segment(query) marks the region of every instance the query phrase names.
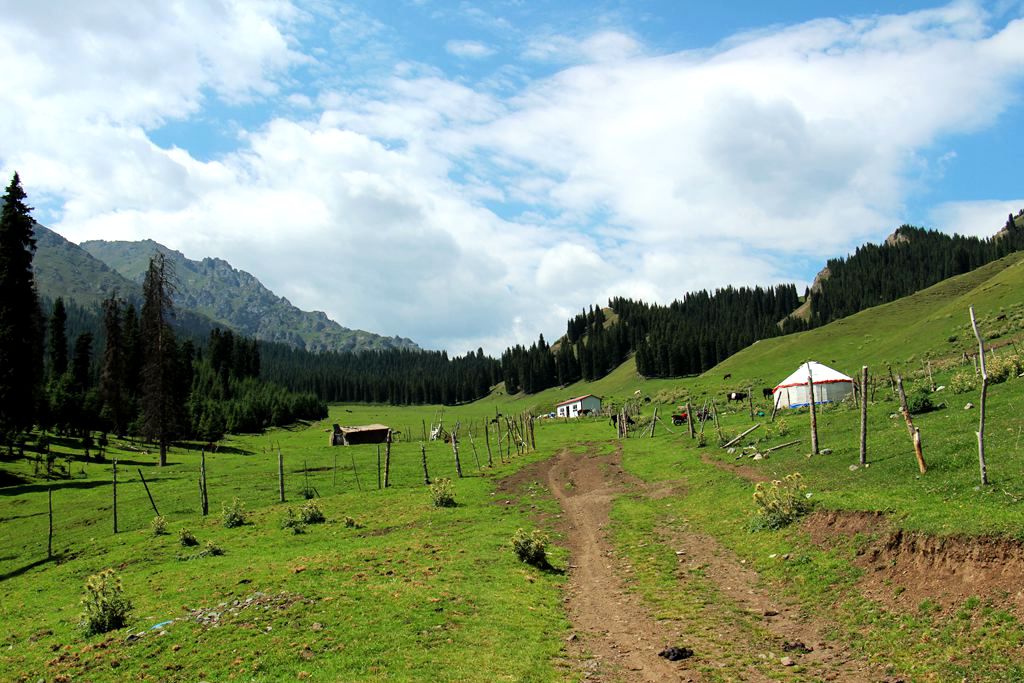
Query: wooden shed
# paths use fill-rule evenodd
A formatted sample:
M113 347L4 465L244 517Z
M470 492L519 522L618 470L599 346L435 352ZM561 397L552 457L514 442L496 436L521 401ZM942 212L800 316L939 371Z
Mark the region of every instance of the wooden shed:
M331 446L379 443L385 443L391 430L388 426L379 424L344 427L334 423L334 429L331 435Z

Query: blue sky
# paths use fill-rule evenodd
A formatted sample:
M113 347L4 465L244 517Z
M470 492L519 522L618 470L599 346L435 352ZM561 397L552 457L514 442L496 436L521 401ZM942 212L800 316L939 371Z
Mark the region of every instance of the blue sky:
M567 315L618 294L666 302L692 289L795 281L803 287L826 261L907 222L952 232L993 234L1009 212L1022 208L1024 15L1021 2L932 4L919 2L773 3L441 1L196 0L172 6L52 1L11 6L0 17L0 164L5 174L19 170L40 219L72 240L153 238L194 258L221 256L304 308L322 310L346 326L412 337L423 345L458 352L481 346L495 354L508 344L561 335Z

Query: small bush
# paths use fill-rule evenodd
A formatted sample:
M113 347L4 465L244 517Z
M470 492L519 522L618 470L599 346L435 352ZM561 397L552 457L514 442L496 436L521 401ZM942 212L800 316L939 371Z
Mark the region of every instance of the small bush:
M191 557L194 558L200 558L214 556L220 556L224 554L224 550L211 541L207 541L202 550Z
M1011 378L1019 375L1024 367L1021 356L1014 354L987 358L986 363L986 368L989 384L996 384L1004 382Z
M949 389L955 393L960 394L975 391L978 387L978 381L977 376L973 370L960 370L952 375L948 383Z
M158 514L151 522L151 531L154 536L167 535L167 526L165 518Z
M430 485L430 491L432 502L435 507L456 507L456 502L454 496L454 491L452 483L449 478L440 478Z
M309 500L306 504L301 507L299 514L302 522L306 524L318 524L326 522L325 514L319 504L314 500Z
M779 437L783 437L789 434L790 430L787 421L781 417L776 420L774 432Z
M123 627L132 609L132 603L124 595L121 580L111 568L89 577L85 585L85 592L81 600L83 606L82 623L86 636L104 633Z
M188 528L182 528L179 532L179 542L182 547L193 547L198 545L199 543L193 533Z
M306 531L304 522L296 517L294 509L290 507L288 507L284 516L281 521L281 529L289 530L296 535L304 533Z
M929 389L925 387L918 387L911 390L907 396L907 403L908 409L911 414L918 414L930 412L936 408L931 399L931 393Z
M515 553L520 560L528 564L538 567L545 567L549 566L546 554L548 539L547 535L541 531L535 530L528 534L521 528L514 533L511 544Z
M753 497L756 508L755 516L751 524L751 530L773 530L785 527L808 512L811 507L806 494L806 488L799 473L793 473L780 480L776 480L767 485L763 482L757 483Z
M361 526L355 519L349 516L345 516L343 522L345 527L350 528L360 528Z
M230 504L222 503L222 522L224 527L229 528L239 527L245 524L246 520L246 513L244 509L244 502L235 497Z

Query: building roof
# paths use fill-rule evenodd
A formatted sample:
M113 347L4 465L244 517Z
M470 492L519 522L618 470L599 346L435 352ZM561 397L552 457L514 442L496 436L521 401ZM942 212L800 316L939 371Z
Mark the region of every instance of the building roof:
M573 398L557 403L556 407L573 403L577 402L590 397L593 397L600 401L600 397L592 394L585 395Z
M808 381L808 376L812 377L814 385L841 382L853 383L853 379L836 370L815 361L809 361L801 365L794 372L773 389L773 392L783 388L806 385Z
M341 427L340 430L344 433L351 433L375 431L387 430L390 429L388 426L380 424L373 424L367 425L345 427Z

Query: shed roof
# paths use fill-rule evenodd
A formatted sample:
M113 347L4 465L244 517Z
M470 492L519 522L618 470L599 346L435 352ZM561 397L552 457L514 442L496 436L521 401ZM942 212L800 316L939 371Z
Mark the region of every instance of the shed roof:
M343 433L351 433L375 431L387 430L390 429L388 426L380 424L370 424L372 425L367 425L344 427L344 426L340 428Z
M600 400L600 397L592 394L585 395L573 398L557 403L555 407L574 403L590 397L593 397Z

